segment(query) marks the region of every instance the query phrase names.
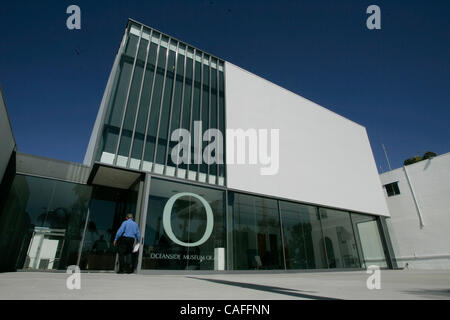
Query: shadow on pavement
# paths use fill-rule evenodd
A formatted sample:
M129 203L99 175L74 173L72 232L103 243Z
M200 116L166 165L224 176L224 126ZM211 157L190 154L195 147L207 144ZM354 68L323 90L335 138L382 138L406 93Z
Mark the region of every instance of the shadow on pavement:
M438 296L443 297L447 299L450 299L450 289L419 289L421 290L416 290L404 291L405 293L418 295L423 296Z
M303 293L301 292L309 292L307 291L298 290L294 289L277 287L262 285L248 283L229 281L225 280L209 279L193 277L188 277L188 278L207 281L220 284L241 287L241 288L250 289L280 294L301 298L319 300L342 300L340 299L327 297L317 296L309 294Z

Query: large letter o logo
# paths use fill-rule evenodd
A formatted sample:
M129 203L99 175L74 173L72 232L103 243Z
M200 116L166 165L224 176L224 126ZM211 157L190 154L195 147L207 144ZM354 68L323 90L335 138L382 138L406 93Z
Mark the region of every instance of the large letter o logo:
M179 193L171 197L166 204L164 208L163 215L163 226L166 233L169 238L174 242L179 245L187 247L191 247L198 246L204 243L208 240L212 233L213 229L213 215L212 210L208 202L202 197L196 194L184 192L185 193ZM204 207L206 211L207 223L205 233L201 239L193 243L189 243L181 241L177 238L173 232L171 224L171 219L172 209L175 202L180 198L185 196L189 196L193 197L197 199L201 202Z

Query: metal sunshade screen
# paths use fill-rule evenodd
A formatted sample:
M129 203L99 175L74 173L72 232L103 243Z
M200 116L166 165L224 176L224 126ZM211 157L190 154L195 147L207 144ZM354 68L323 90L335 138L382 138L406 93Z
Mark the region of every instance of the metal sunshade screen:
M203 134L210 128L219 129L225 142L225 107L224 62L195 48L152 29L131 21L126 32L126 38L119 50L117 67L112 70L113 80L112 88L108 95L108 103L99 145L97 160L113 165L212 184L225 185L225 145L210 154L223 159L222 163L207 164L203 158L204 149L211 141L211 137L206 135L209 140L203 141ZM178 146L178 140L172 141L171 136L176 129L189 130L191 150L186 150L189 154L188 162L177 163L172 160L172 150ZM194 132L197 127L200 133L196 136Z

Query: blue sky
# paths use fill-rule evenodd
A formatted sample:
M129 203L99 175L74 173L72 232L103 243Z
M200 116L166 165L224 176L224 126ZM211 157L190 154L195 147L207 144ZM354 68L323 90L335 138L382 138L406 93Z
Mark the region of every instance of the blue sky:
M153 0L141 1L18 1L2 3L0 14L0 79L19 151L74 162L82 162L109 73L129 17L162 31L263 77L366 127L379 171L388 170L381 144L385 144L393 168L401 167L404 159L429 151L442 154L450 151L450 1L363 1L324 1L244 1ZM66 25L66 7L76 3L81 9L81 30L67 30ZM367 30L366 25L366 7L376 3L381 9L381 30Z

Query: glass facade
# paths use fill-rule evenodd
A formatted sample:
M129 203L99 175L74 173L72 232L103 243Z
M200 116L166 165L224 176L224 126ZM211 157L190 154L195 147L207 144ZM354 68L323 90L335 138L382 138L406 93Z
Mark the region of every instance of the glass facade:
M232 239L229 246L232 251L232 257L231 268L237 270L278 269L341 269L364 268L368 265L378 265L382 267L387 267L386 260L376 217L308 205L233 192L228 192L231 224L228 233Z
M280 219L276 200L246 195L237 193L230 194L230 199L232 206L233 250L233 263L234 269L240 270L259 269L284 269L284 265L282 253L281 228Z
M322 230L317 207L307 205L303 205L284 201L280 201L280 209L283 222L284 248L285 248L286 264L286 269L319 269L328 267L324 247L322 242Z
M117 253L113 245L115 235L127 212L139 217L138 221L143 234L143 244L141 264L141 270L251 270L340 269L365 268L373 264L384 268L388 267L378 219L373 216L319 207L231 191L221 188L151 177L147 210L143 215L139 213L138 195L140 187L139 180L128 190L117 189L93 185L87 185L16 174L0 216L0 245L2 256L0 270L41 270L64 269L71 265L79 265L82 270L114 270L117 262ZM134 262L137 266L137 255Z
M112 73L112 85L106 96L106 110L95 160L105 163L133 169L221 186L225 186L224 148L219 146L211 151L211 157L222 159L211 164L204 159L204 149L215 140L206 133L208 129L218 129L224 135L225 123L224 62L197 49L145 26L130 21ZM173 132L178 129L186 129L190 137L188 147L182 151L189 154L183 158L179 151L179 142L184 142L184 136L178 136ZM183 161L174 161L173 155L180 155Z
M0 252L2 256L0 264L0 270L64 270L70 265L79 265L82 270L114 270L116 261L116 252L112 244L116 232L127 213L135 213L137 190L122 190L100 186L93 186L37 177L21 175L16 175L6 198L6 202L0 214Z
M356 245L356 242L350 218L349 212L321 208L319 209L323 232L323 241L326 251L326 255L329 268L358 268L361 266Z
M27 269L64 269L69 265L76 264L84 227L91 190L90 186L22 175L16 175L9 193L6 203L0 216L0 241L2 260L2 270Z

